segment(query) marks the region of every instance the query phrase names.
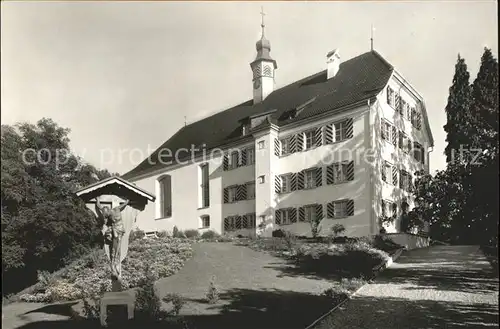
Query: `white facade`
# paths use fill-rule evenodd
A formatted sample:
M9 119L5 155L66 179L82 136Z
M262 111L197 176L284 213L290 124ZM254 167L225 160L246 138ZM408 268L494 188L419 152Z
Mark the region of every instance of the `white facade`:
M138 216L137 225L146 232L166 230L171 231L174 225L181 229L199 229L200 233L209 229L217 232L245 236L259 234L270 236L275 229L282 228L304 236L311 236L311 224L300 217L301 207L319 203L324 218L321 223L321 234L327 234L331 225L338 223L346 228L345 234L349 236L360 236L377 234L380 229L378 219L382 214L382 199L387 204L391 202L397 204L397 215L401 215L401 204L405 199L410 209L414 206L411 193L399 187L399 175L395 186L391 180L382 181L382 168L385 160L399 170L404 169L413 175L416 170L429 170L428 146L431 142L423 118L426 111L422 109L421 128L417 129L392 106L388 102L386 86L374 100L332 115L313 120L307 120L289 127L279 127L272 125L253 133L254 143L226 146L225 151L241 149L254 149L253 163L231 169L231 155L227 154L226 165L222 154L181 165L175 165L155 173L129 180L146 191L154 191L157 198L155 204L150 204ZM284 193L277 191L277 177L289 173L296 174L313 166L322 173L320 187L298 189ZM421 144L425 151L424 165L412 156L382 137L381 120L385 120L398 131L404 132L411 140ZM387 85L393 90L398 90L402 98L413 108L421 97L395 72ZM255 197L234 202L227 202L225 189L235 185L242 185L251 182L255 183ZM161 195L159 180L164 175L171 175L171 216L161 218ZM333 183L327 168L330 164L353 161L350 179L340 183ZM279 141L302 133L304 150L287 155L277 154L274 147L285 147ZM201 185L200 166L208 162L210 203L208 207L201 208ZM335 127L335 123L350 121L350 135L339 141L335 140ZM305 149L307 131L321 132L321 145ZM335 218L338 213L329 210L328 204L340 200L348 200L337 207L337 212L350 204L353 208ZM399 224L397 220L394 224L386 227L388 232L398 232ZM209 227L202 227L202 216L209 216ZM333 129L333 136L328 137L327 129ZM296 212L290 219L289 208ZM281 211L277 218L277 210L284 210L286 214Z

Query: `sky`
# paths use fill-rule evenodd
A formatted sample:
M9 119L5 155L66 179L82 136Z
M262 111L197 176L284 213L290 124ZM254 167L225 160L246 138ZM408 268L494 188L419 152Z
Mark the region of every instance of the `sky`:
M431 172L445 168L445 108L458 54L465 58L473 82L476 76L485 45L498 59L497 1L471 1L311 2L1 2L1 123L8 124L24 121L34 123L44 117L50 118L63 127L70 128L71 148L87 161L99 167L123 174L134 167L184 125L252 98L252 75L249 64L256 56L255 43L260 37L261 5L265 11L266 37L271 41L271 56L277 61L276 84L278 88L326 68L326 53L338 47L342 59L346 60L370 50L371 25L375 26L373 47L399 71L425 99L435 146L430 158Z

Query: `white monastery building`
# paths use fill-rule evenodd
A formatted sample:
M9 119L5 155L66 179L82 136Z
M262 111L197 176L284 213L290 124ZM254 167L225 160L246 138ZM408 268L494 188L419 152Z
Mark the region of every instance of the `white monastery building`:
M255 235L270 236L274 230L281 228L299 235L311 236L311 220L321 219L322 234L328 233L331 225L338 223L346 227L346 236L365 236L379 233L382 226L380 216L394 217L394 223L383 226L388 233L401 230L400 215L415 206L411 192L416 171L429 171L429 156L433 143L423 98L393 66L374 50L343 61L338 49L328 53L324 70L278 89L274 81L278 66L270 54L270 42L264 36L264 25L262 25L262 38L256 43L257 57L251 62L253 98L238 105L183 127L139 165L121 177L156 196L155 201L147 205L137 218L138 227L147 232L178 229L213 230L217 232L244 236Z

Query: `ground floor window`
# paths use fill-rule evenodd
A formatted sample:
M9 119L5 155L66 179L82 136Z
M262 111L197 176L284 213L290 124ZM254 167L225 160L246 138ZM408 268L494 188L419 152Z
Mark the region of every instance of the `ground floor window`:
M210 226L210 216L206 215L205 216L201 216L201 228L209 228Z

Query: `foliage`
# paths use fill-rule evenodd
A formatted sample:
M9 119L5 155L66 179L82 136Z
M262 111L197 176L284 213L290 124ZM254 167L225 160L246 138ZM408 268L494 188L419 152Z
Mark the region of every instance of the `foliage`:
M289 251L293 250L296 245L297 241L297 237L293 233L289 231L285 231L284 237L283 238L287 247L287 248Z
M346 230L344 226L344 225L337 223L333 225L332 225L330 229L330 237L334 238L338 236Z
M144 279L142 283L140 288L136 291L135 310L136 315L135 316L141 320L156 320L160 318L161 312L161 301L159 296L154 285L156 278L153 272L148 267L143 273Z
M216 232L212 230L209 230L202 233L201 238L205 240L210 240L215 239L221 236Z
M319 235L322 229L321 222L323 219L324 218L316 217L314 219L310 221L311 229L311 233L313 238L317 238Z
M198 230L194 229L188 229L190 230L185 230L184 233L186 237L186 238L190 238L194 239L199 237L200 235Z
M146 235L144 231L137 228L137 229L131 231L129 235L129 242L131 242L139 239L143 239Z
M180 238L181 237L179 233L180 233L179 228L178 230L177 226L174 226L172 232L172 237L176 238Z
M285 230L281 229L277 229L272 231L272 237L275 237L280 238L284 237L286 233L285 234Z
M64 265L66 261L73 259L88 251L91 246L97 243L100 232L94 216L74 193L77 189L110 176L108 170L99 170L71 153L69 146L69 129L59 127L54 121L44 118L34 124L20 123L13 126L1 125L1 199L2 247L3 293L17 291L36 281L36 270L54 271Z
M209 287L207 292L206 294L206 298L208 303L213 304L217 303L219 300L219 291L216 285L215 284L216 277L214 276L213 275L209 283Z
M30 302L37 301L49 301L55 298L59 300L73 300L83 298L76 292L82 290L91 296L100 294L102 290L111 291L110 272L107 257L102 250L95 250L60 270L49 275L48 283L39 283L26 293L20 296L21 300ZM122 264L122 277L124 289L139 287L146 279L145 274L148 269L156 279L170 276L179 271L186 260L193 256L190 240L170 238L165 238L136 240L130 243L128 254Z
M186 301L183 297L178 294L177 294L171 293L173 294L167 294L163 299L164 302L168 303L172 303L173 309L172 307L172 311L173 315L179 315L180 311L184 305L185 305Z
M349 292L346 290L335 286L325 290L323 293L323 297L324 296L330 300L331 300L334 305L337 305L345 300L349 297Z
M164 238L169 237L169 233L165 230L161 230L163 231L158 231L156 234L157 237L160 238Z

